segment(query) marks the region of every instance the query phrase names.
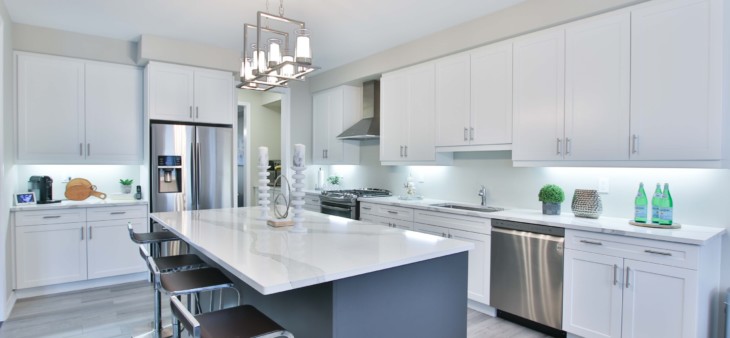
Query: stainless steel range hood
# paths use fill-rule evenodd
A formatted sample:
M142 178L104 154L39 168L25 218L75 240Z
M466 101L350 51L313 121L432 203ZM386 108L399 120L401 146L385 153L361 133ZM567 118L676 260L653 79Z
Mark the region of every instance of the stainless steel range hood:
M363 83L363 119L347 129L337 136L338 139L347 140L361 140L378 139L380 135L380 84L378 80L374 80Z

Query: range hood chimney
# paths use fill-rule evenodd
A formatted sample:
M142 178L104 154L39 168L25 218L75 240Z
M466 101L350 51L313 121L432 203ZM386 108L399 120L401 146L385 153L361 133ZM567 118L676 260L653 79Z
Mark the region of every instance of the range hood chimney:
M363 140L378 139L380 135L380 83L377 79L363 83L363 119L347 129L337 136L337 139L348 140Z

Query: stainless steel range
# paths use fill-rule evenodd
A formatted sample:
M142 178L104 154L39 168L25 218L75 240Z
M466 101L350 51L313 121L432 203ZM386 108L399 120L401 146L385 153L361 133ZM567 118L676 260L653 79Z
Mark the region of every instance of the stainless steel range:
M391 196L391 191L383 189L363 188L364 189L339 190L325 191L321 193L320 197L321 213L348 218L359 220L359 205L358 198L365 197L378 197Z

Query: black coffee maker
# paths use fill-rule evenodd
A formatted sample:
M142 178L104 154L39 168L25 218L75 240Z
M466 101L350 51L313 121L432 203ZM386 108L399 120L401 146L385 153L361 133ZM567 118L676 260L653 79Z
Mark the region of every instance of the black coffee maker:
M52 185L53 181L51 177L47 176L31 176L28 183L28 190L35 193L38 205L39 204L59 203L61 200L52 200Z

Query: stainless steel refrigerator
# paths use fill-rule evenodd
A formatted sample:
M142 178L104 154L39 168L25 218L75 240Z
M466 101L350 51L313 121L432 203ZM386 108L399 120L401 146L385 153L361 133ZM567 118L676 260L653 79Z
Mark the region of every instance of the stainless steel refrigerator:
M207 126L153 123L151 127L151 176L150 199L152 212L178 211L233 207L233 175L232 128Z

